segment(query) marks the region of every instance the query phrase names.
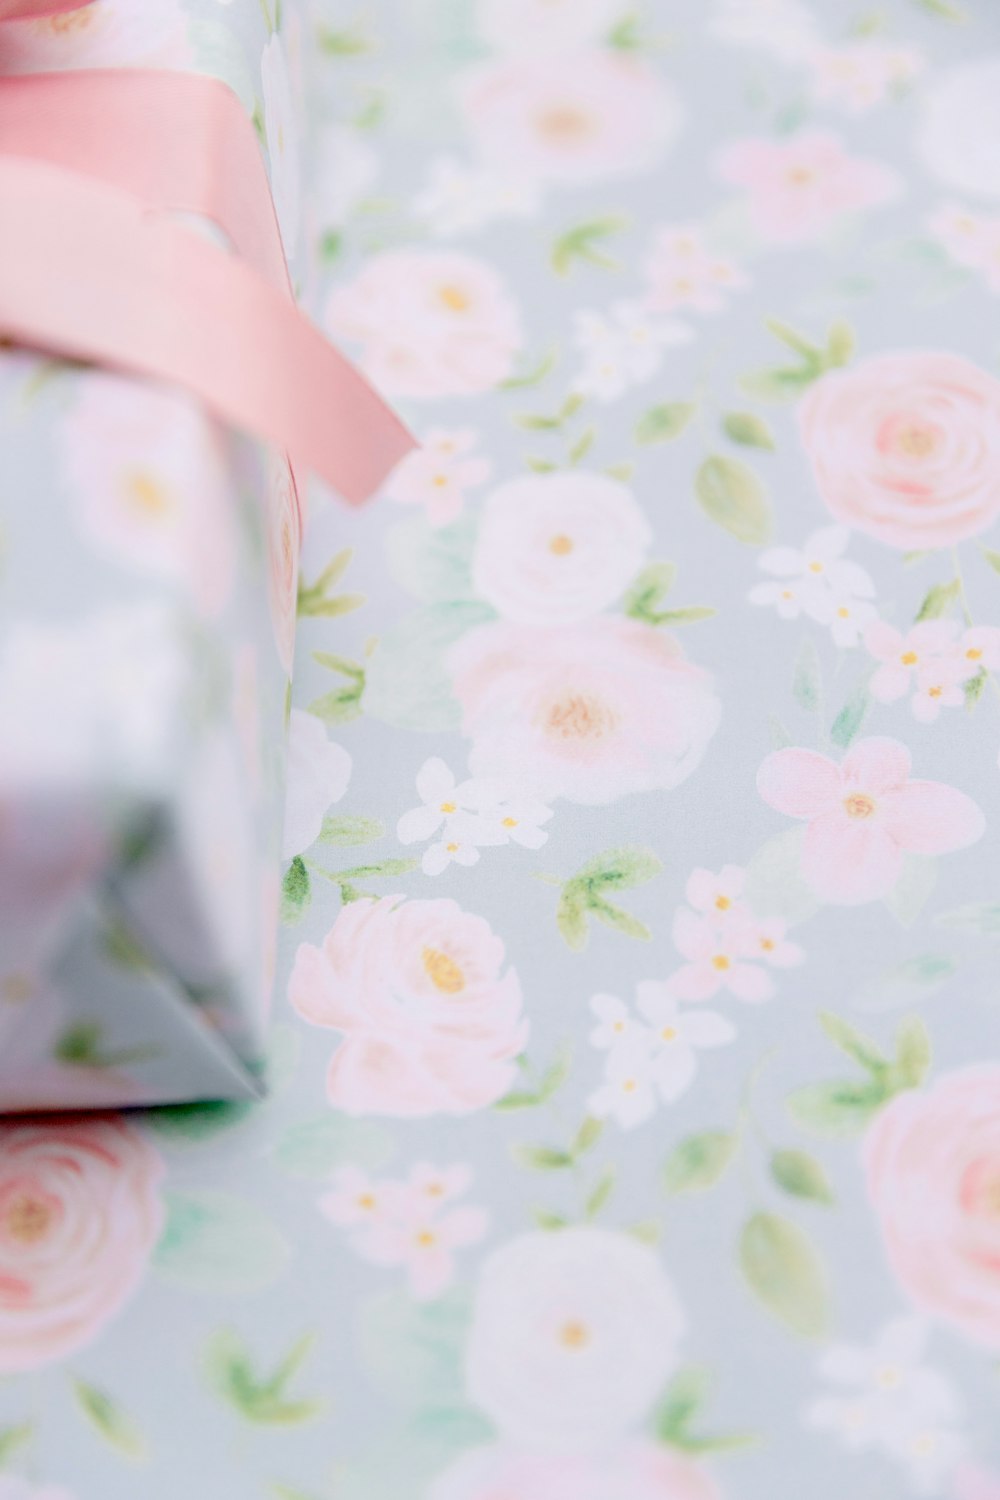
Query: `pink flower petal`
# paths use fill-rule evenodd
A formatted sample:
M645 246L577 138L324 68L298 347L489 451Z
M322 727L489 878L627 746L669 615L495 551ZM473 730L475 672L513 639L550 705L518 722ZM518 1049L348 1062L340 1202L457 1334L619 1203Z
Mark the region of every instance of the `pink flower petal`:
M795 818L813 818L826 811L841 794L841 775L834 762L816 752L799 748L788 748L771 753L760 766L757 777L757 789L764 801L777 810Z
M903 638L900 632L883 620L874 620L864 630L864 641L868 650L875 658L887 663L897 658L902 648Z
M842 772L845 783L876 795L901 787L907 782L911 765L911 756L905 745L893 739L885 737L872 737L857 742L848 752L842 764Z
M882 820L852 819L839 810L815 820L807 829L803 845L801 868L803 876L818 894L826 900L840 904L857 904L882 898L891 891L899 876L902 860L900 847Z
M710 998L718 992L722 979L722 973L713 967L709 960L683 966L668 979L667 988L672 996L680 1001L696 1002Z
M905 787L886 796L882 804L883 823L901 848L914 854L933 855L951 852L976 842L984 833L985 819L979 806L963 792L946 784L930 781L911 781Z
M752 964L736 964L726 975L727 988L737 998L746 1002L759 1003L772 997L775 991L774 981L766 971Z

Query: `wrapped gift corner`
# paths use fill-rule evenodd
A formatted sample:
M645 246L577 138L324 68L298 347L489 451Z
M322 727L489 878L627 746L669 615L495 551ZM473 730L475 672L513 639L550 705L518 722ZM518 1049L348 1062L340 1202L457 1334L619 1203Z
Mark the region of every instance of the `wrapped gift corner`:
M86 145L102 167L84 172L78 134L65 126L96 79L0 80L0 178L26 205L0 255L0 371L0 431L7 477L0 506L0 1110L43 1110L254 1097L260 1093L279 899L286 715L294 643L301 520L296 481L314 467L350 500L360 500L411 445L407 433L292 305L269 197L263 221L209 200L191 168L210 143L188 130L187 153L157 154L147 75L139 83L121 74L102 114L108 136L142 97L148 149L108 158L91 128ZM245 156L253 129L213 80L173 79L165 85L163 118L169 126L176 84L228 125L210 139ZM226 232L229 250L151 207L200 213ZM67 247L60 214L78 215L82 202L95 205L86 229ZM233 371L255 355L257 366L234 384ZM205 316L182 337L199 305Z

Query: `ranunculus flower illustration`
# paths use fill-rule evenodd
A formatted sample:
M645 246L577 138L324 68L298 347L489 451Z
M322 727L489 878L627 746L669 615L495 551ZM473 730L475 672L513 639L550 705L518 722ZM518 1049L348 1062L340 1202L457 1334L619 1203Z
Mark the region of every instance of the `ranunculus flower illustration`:
M202 614L217 615L227 604L235 575L236 549L235 504L224 433L190 396L178 391L100 371L89 371L78 381L76 398L55 431L59 464L67 485L73 517L90 544L103 555L140 574L172 582L188 594Z
M362 363L377 387L388 395L427 398L476 394L491 389L510 374L514 358L523 341L519 311L497 271L484 260L458 251L406 250L385 251L369 259L354 280L336 289L327 307L327 326L332 335L360 342Z
M697 1461L663 1444L636 1439L602 1454L565 1454L529 1453L500 1444L475 1449L464 1454L429 1487L428 1500L536 1500L719 1500L719 1491L710 1474Z
M483 918L463 912L452 899L403 901L393 895L379 900L359 899L345 906L321 947L303 944L298 949L287 993L293 1006L306 1021L342 1032L344 1038L331 1060L327 1083L329 1102L353 1114L373 1113L407 1117L439 1113L464 1114L491 1104L509 1090L515 1074L514 1059L525 1045L529 1026L522 1016L522 993L515 969L503 969L504 945Z
M477 592L509 620L526 625L561 625L574 623L599 612L620 597L641 566L653 534L629 488L606 475L581 473L555 473L522 477L497 486L485 500L473 562L473 579Z
M0 1373L32 1369L70 1354L85 1345L134 1293L163 1226L164 1212L158 1189L164 1168L159 1155L136 1128L115 1116L3 1123L0 1127Z
M602 48L583 48L546 56L505 57L469 68L459 79L459 103L472 142L487 163L509 176L575 184L637 173L649 166L677 133L681 113L672 92L645 61Z
M465 1371L470 1398L490 1416L503 1438L528 1448L556 1451L602 1449L620 1438L645 1418L675 1366L683 1319L674 1291L655 1253L627 1234L590 1227L574 1227L555 1232L530 1232L505 1244L485 1261L476 1292Z
M984 817L978 805L964 793L944 783L910 779L911 756L904 744L889 738L873 737L856 742L839 765L818 752L800 748L787 748L768 755L758 771L757 787L764 800L778 811L807 822L801 857L801 874L823 899L840 904L858 904L887 896L899 878L905 853L931 856L952 852L974 843L984 833Z
M837 519L903 551L947 547L989 529L1000 514L1000 380L962 356L945 351L907 350L873 356L848 369L827 373L810 388L798 407L800 431L823 500Z
M584 804L605 804L631 792L676 787L694 771L719 723L721 711L709 674L688 660L673 635L625 617L601 616L576 626L545 630L499 622L478 627L461 640L448 655L454 692L462 708L462 731L473 740L468 763L474 776L494 777L544 801L556 795Z
M905 1091L879 1112L866 1134L863 1152L869 1195L881 1228L890 1265L901 1286L923 1310L959 1326L970 1338L995 1350L1000 1349L1000 1065L982 1065L948 1072L929 1091Z
M794 245L811 242L827 232L842 215L882 203L899 192L897 175L877 161L848 154L838 136L829 132L809 131L790 137L776 139L757 137L734 141L724 148L718 158L718 174L726 181L747 189L751 220L762 237L774 243Z

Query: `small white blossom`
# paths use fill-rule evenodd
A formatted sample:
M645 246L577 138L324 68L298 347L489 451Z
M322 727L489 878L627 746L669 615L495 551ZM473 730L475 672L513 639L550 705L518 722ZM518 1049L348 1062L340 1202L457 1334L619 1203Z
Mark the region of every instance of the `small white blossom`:
M538 186L525 177L509 179L483 168L471 167L451 158L439 158L431 163L427 185L412 202L415 215L425 222L431 234L439 238L447 238L478 230L495 219L507 217L527 217L536 211L539 201Z
M582 309L574 315L574 344L583 356L583 364L573 383L574 392L605 402L614 401L630 388L646 382L656 374L662 364L664 348L688 342L694 334L688 326L673 318L652 318L637 302L621 301L612 305L606 313Z
M476 777L459 783L442 759L435 757L424 763L415 783L423 804L404 813L397 823L397 836L405 845L440 836L422 856L422 869L429 875L439 874L453 862L468 867L478 862L480 847L516 843L531 850L541 847L549 837L542 825L552 817L552 809L536 801L509 797L503 787L491 780Z
M834 643L843 647L856 647L866 627L878 617L874 603L875 586L869 574L857 564L842 555L851 536L846 527L826 527L811 535L800 549L784 546L767 549L759 558L759 567L771 577L769 581L754 586L747 595L751 603L774 607L782 618L793 619L802 614L830 628Z

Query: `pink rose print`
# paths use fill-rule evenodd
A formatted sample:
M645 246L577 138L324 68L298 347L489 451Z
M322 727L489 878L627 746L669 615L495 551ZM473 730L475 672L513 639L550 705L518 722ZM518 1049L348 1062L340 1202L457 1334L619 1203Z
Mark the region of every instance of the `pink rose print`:
M3 67L5 73L30 73L82 68L139 65L186 68L191 64L191 50L187 37L187 19L179 0L98 0L68 14L54 14L30 20L5 22L3 41Z
M392 250L371 257L353 281L336 289L327 306L327 326L332 335L360 342L362 364L380 390L388 395L424 398L471 395L487 391L508 376L522 341L521 315L497 272L487 263L466 253L423 250Z
M904 853L930 856L953 852L979 840L985 828L983 815L977 804L963 792L942 783L910 779L911 755L905 746L890 738L870 738L856 742L839 765L817 752L799 748L784 749L767 756L758 773L757 788L764 801L783 814L807 821L801 859L802 876L824 900L841 904L858 904L887 896L899 878Z
M31 1369L71 1354L90 1341L136 1290L163 1226L164 1212L158 1189L164 1168L160 1157L138 1130L117 1116L7 1123L0 1127L0 1373Z
M448 525L461 514L467 491L483 483L490 477L492 466L487 458L470 454L477 444L478 434L472 429L449 430L432 429L417 449L406 456L394 470L384 488L384 494L398 503L423 506L429 524L436 527Z
M574 184L639 173L654 162L679 129L680 112L672 94L657 74L643 60L605 49L583 49L555 55L501 58L467 70L460 80L459 103L472 142L488 165L507 176Z
M528 1032L517 973L512 969L503 970L504 946L485 920L462 911L452 899L404 901L394 895L378 900L358 899L342 910L322 946L300 945L289 984L289 1001L306 1021L342 1032L344 1038L331 1061L326 1084L330 1103L353 1114L371 1113L410 1117L441 1113L462 1114L487 1106L507 1092L515 1075L513 1060L524 1048Z
M466 1452L429 1487L428 1500L546 1500L667 1500L720 1500L720 1492L708 1471L694 1460L666 1446L637 1439L600 1455L523 1452L500 1444Z
M847 370L829 372L814 384L798 406L800 432L822 499L836 518L902 550L945 548L989 529L1000 514L1000 381L957 353L915 350L876 355Z
M925 1311L954 1324L976 1342L1000 1350L1000 1086L1000 1066L980 1066L947 1072L929 1091L901 1093L876 1116L865 1137L863 1155L869 1195L881 1229L889 1262L904 1291Z
M76 521L94 548L132 571L175 583L189 595L201 613L214 617L226 606L235 576L236 524L225 434L191 398L177 391L99 371L90 371L79 381L77 398L57 429L59 458Z
M671 312L681 308L710 313L722 311L727 292L748 286L748 278L736 263L709 250L698 225L660 226L655 235L652 250L646 261L647 304L652 311Z
M356 1167L345 1167L335 1174L329 1191L320 1200L320 1208L333 1223L352 1230L351 1243L359 1255L379 1266L406 1268L411 1294L419 1302L440 1296L454 1280L455 1252L483 1239L490 1218L484 1209L469 1206L447 1207L471 1185L472 1170L462 1165L438 1169L424 1162L414 1165L407 1180L371 1180Z
M301 521L292 475L286 461L275 452L271 464L266 517L267 530L268 598L276 647L283 669L290 676L293 668L297 612L298 571L301 540Z
M608 803L630 792L676 787L697 769L722 713L709 674L686 659L677 639L651 626L625 618L603 616L571 627L544 630L500 621L474 629L452 649L449 658L454 690L462 709L462 731L473 740L469 761L473 776L495 777L543 800L556 796L591 805Z
M879 162L847 154L839 137L831 133L815 131L781 139L757 137L736 141L722 149L717 160L718 173L725 181L748 190L750 214L755 227L764 239L777 244L797 245L812 242L832 227L845 214L885 202L900 190L897 176Z

